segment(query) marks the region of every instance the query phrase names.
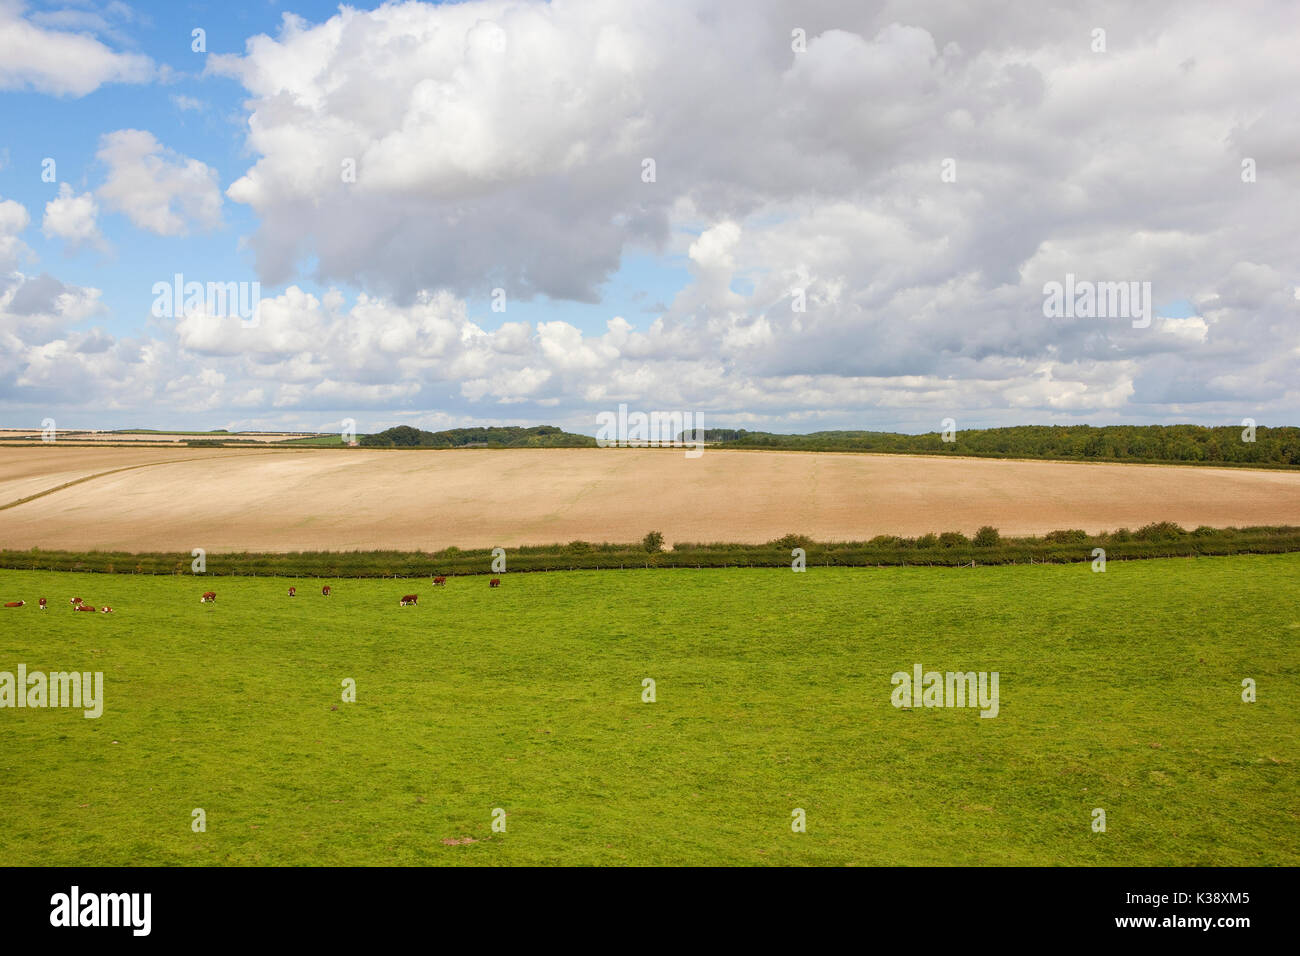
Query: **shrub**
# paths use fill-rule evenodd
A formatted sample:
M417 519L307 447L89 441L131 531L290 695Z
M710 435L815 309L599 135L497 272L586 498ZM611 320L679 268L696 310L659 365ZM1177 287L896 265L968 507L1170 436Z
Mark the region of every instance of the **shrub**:
M1211 527L1202 525L1198 527L1193 531L1193 535L1199 537L1208 537L1215 536L1219 534L1217 530Z
M579 540L574 540L568 544L567 549L570 553L577 554L582 554L590 552L592 548L591 544L585 541Z
M963 533L954 531L941 533L938 537L938 543L940 547L949 548L967 545L971 542Z
M652 531L645 536L642 542L644 550L649 553L655 553L662 550L664 539L663 534L657 531Z
M933 533L928 533L916 539L916 547L921 548L932 548L938 546L938 537Z
M1117 542L1127 542L1132 540L1133 536L1132 532L1126 528L1120 528L1106 536L1110 541Z
M806 550L810 548L814 543L812 539L805 535L791 533L769 542L769 546L783 549L792 549L798 547Z
M991 526L983 526L977 532L973 540L974 545L978 547L993 547L998 545L1001 541L1000 533L997 529Z
M1048 543L1061 544L1081 543L1089 539L1086 531L1079 529L1069 529L1065 530L1055 530L1045 535L1045 539Z
M878 547L897 547L901 546L902 542L898 536L888 535L880 535L871 539L868 543L873 546Z
M1175 523L1165 521L1163 522L1154 522L1144 526L1135 533L1135 539L1147 541L1162 541L1175 540L1187 534L1185 530Z

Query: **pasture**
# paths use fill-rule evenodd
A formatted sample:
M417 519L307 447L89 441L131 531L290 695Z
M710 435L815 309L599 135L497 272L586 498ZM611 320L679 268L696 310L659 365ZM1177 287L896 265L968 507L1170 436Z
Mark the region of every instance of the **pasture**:
M328 599L316 579L155 577L0 570L0 600L27 599L28 607L0 611L0 669L103 671L104 714L96 720L69 709L0 709L0 865L757 864L1300 865L1299 712L1300 554L1113 563L1103 575L1083 565L955 568L658 570L506 574L497 590L483 576L453 579L437 590L425 579L336 581ZM993 720L963 708L894 708L890 675L919 663L927 670L1000 672L1000 709ZM70 596L115 607L114 614L72 614ZM1257 681L1258 701L1242 703L1242 679ZM807 832L791 832L793 809L806 811ZM1093 808L1106 810L1106 833L1092 832ZM191 831L193 809L205 810L207 832ZM492 809L506 811L506 832L492 832ZM655 702L642 702L643 678L655 680ZM356 702L341 700L343 680L355 680ZM405 593L419 592L418 606L398 608Z

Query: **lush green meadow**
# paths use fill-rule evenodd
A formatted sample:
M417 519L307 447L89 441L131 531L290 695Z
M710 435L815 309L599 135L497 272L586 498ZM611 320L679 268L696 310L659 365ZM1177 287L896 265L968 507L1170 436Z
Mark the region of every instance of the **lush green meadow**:
M316 580L0 571L0 600L28 600L24 609L0 609L0 669L103 671L104 716L87 720L79 710L0 709L0 865L143 864L1300 864L1300 653L1300 554L1115 562L1101 575L1086 564L949 568L676 569L508 574L494 591L485 578L340 581L326 600ZM1000 714L983 720L978 709L893 708L890 677L918 663L928 670L999 671ZM113 615L72 613L72 595L116 607ZM807 833L791 832L792 809L807 811ZM1242 703L1242 679L1257 681L1258 702ZM207 832L191 831L192 809L206 811ZM1092 832L1092 810L1106 810L1107 832ZM341 701L343 679L356 680L356 703ZM656 681L656 702L642 703L642 679ZM492 809L506 810L506 832L492 832ZM419 607L398 608L399 596L418 591ZM213 606L197 600L209 586L220 595Z

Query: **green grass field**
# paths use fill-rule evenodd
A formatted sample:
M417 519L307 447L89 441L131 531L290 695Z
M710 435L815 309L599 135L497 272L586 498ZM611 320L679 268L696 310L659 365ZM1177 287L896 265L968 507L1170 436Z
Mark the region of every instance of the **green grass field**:
M340 580L327 600L314 579L169 577L0 571L0 599L29 601L24 609L0 609L0 669L103 671L105 711L98 720L67 709L0 709L0 865L383 864L967 864L1300 865L1300 788L1296 780L1300 687L1300 554L1112 562L1104 575L1081 565L964 568L645 570L504 575L503 588L490 591L485 577L456 578L437 591L427 581ZM999 671L1000 715L982 720L977 709L895 709L890 676L919 662L928 670ZM72 613L72 595L117 608L113 615ZM1242 703L1242 678L1257 681L1258 702ZM807 833L791 832L792 809L807 811ZM207 832L191 832L192 809L206 811ZM642 678L655 679L657 701L642 703ZM1106 810L1106 833L1092 832L1093 807ZM356 703L341 701L343 679L356 680ZM506 832L492 832L492 809L506 810ZM399 596L418 591L419 607L398 608ZM205 588L219 592L215 606L198 603Z

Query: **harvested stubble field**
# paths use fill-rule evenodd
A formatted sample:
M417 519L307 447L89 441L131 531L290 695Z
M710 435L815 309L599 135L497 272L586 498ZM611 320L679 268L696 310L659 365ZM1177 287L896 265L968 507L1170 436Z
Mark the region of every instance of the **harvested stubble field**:
M0 449L0 547L72 550L171 551L423 550L548 544L573 540L632 541L655 529L668 541L763 543L793 531L820 540L867 540L878 534L914 535L992 525L1007 535L1032 535L1066 527L1095 532L1165 520L1185 526L1300 525L1300 472L1185 467L845 454L710 450L695 460L671 449L548 449L420 451L351 449L191 449L72 448L55 446Z
M103 716L62 709L0 709L0 865L295 864L752 864L1300 865L1300 713L1298 554L1119 563L1096 575L1086 565L949 569L754 569L507 574L498 590L482 578L454 579L440 590L406 581L342 581L326 600L315 581L0 571L0 595L33 603L0 612L0 669L103 671ZM981 719L978 708L894 708L890 675L919 665L938 671L999 671L999 715ZM116 607L112 615L72 613L71 594ZM1242 679L1257 681L1258 701L1242 702ZM791 832L793 809L807 812L807 833ZM493 808L506 811L506 832L492 832ZM356 702L341 701L344 678L356 681ZM1106 832L1093 832L1094 808L1106 810ZM655 702L642 702L644 678L655 680ZM399 609L397 598L414 590L421 604ZM206 812L206 833L191 830L197 808ZM209 585L219 592L215 605L197 602Z

